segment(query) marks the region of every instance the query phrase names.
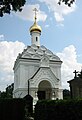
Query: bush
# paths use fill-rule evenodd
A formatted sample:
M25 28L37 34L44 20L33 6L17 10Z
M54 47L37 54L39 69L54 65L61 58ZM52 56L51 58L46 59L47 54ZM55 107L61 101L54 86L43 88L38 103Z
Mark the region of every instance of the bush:
M19 99L0 99L0 120L24 120L24 115L25 117L24 113L25 115L24 107L25 109L25 100L21 99L17 98Z
M53 101L38 101L38 102L35 107L35 120L65 120L63 119L68 120L66 119L71 120L82 120L82 100L68 100L70 101L62 100L53 100L55 101L51 100Z

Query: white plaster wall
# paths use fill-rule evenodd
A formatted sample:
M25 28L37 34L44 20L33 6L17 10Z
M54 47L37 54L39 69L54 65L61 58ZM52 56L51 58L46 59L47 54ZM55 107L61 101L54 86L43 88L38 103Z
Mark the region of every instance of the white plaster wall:
M28 66L21 65L20 70L20 88L24 88L25 86L26 81L33 75L34 70L34 66L32 66L26 65Z
M31 36L31 44L35 44L36 46L40 46L40 33L38 32L33 32ZM38 39L38 41L36 41L36 36Z
M19 74L18 80L20 81L19 88L25 88L25 87L28 87L26 86L26 83L28 81L28 79L30 79L34 74L38 70L39 66L37 65L37 63L34 64L34 62L31 63L30 62L23 62L23 63L20 63L20 66L18 70L18 72L16 71L17 76ZM18 88L16 87L16 88ZM30 64L29 63L30 63Z
M13 97L16 98L21 98L25 97L28 93L28 89L26 88L19 88L15 90L13 94Z
M24 65L20 65L20 84L19 88L23 88L24 87L25 79L25 74Z
M14 75L14 89L15 91L18 87L19 89L20 83L20 68L19 66L16 70L15 68Z
M57 65L53 64L54 65L50 65L50 67L52 71L59 80L61 80L61 65Z

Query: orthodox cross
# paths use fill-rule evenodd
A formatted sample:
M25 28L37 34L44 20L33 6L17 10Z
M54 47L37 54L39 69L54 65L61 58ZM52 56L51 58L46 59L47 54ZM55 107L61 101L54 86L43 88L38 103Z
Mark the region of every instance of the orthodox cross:
M78 77L77 76L78 71L77 73L76 69L73 73L75 73L75 77L74 78Z
M38 11L35 7L33 11L35 12L35 23L37 18L36 15L38 14L36 14Z

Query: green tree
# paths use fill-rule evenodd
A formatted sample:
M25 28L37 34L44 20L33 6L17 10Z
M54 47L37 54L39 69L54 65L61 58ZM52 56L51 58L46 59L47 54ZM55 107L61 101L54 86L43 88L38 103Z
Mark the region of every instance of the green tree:
M0 98L13 98L13 94L14 84L13 82L12 84L6 87L6 91L1 92L0 90Z
M21 11L22 9L22 5L23 7L26 1L24 0L0 0L0 17L4 17L2 16L6 13L10 14L11 11L16 11L14 12L18 11Z
M78 75L78 77L82 79L82 69L81 71Z
M64 89L63 92L63 99L67 99L66 100L70 99L70 91L66 89Z
M12 98L13 96L14 83L13 83L6 88L6 92L7 98Z
M7 95L5 91L1 92L0 90L0 98L7 98Z
M59 3L59 5L63 2L70 7L71 7L71 5L76 1L74 0L59 0L58 5Z

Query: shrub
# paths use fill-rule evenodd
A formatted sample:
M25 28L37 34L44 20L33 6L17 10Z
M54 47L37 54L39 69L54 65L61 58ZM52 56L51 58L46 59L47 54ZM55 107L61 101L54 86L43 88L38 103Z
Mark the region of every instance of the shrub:
M0 99L0 120L23 120L25 115L24 116L25 112L24 110L25 106L25 101L22 99L18 99L20 98L16 99Z
M55 100L49 101L50 100L46 101L38 101L38 102L35 107L35 120L49 120L47 119L52 120L65 120L63 119L68 120L66 119L71 120L82 120L82 100L68 100L70 101L64 100Z

